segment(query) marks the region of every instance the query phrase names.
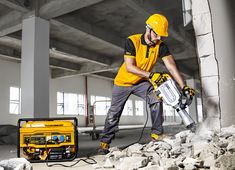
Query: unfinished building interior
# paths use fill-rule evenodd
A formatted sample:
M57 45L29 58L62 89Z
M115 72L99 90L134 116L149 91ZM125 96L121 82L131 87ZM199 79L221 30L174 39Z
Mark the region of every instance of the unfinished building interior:
M229 0L86 0L0 0L0 106L1 110L0 129L0 170L8 167L12 169L116 169L124 170L181 169L235 169L235 62L234 51L235 27L234 13L235 1ZM187 85L195 89L196 93L190 106L185 109L196 123L196 132L191 132L185 128L181 118L175 109L167 104L163 103L164 131L166 137L162 141L152 142L150 137L151 119L147 117L149 109L144 100L133 95L127 100L120 119L118 130L107 155L97 155L96 150L99 146L99 141L112 98L115 77L124 61L124 48L127 37L134 34L141 34L145 33L147 18L155 13L162 14L167 18L169 26L168 30L169 36L162 39L169 49L181 74L186 81ZM75 160L67 161L60 161L59 165L49 162L30 163L25 159L18 158L19 130L19 119L63 119L75 117L77 121L76 129L79 133L74 138L78 137L78 146ZM153 72L169 73L163 62L159 60L154 67ZM85 157L90 154L91 159ZM87 159L88 163L81 160Z

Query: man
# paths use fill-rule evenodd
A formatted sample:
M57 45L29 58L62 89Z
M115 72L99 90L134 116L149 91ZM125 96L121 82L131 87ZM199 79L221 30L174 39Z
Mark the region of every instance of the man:
M151 82L161 81L166 74L152 73L151 71L157 60L162 60L171 75L179 85L183 92L193 90L186 85L177 68L173 57L170 53L167 46L161 39L161 37L168 37L168 22L166 18L162 15L158 14L154 14L147 19L146 24L146 30L144 34L139 34L133 35L128 37L125 44L124 58L124 62L120 68L116 77L114 81L114 88L112 94L112 99L111 106L108 112L106 119L103 133L105 134L101 138L100 143L100 147L99 152L108 153L109 145L114 137L124 106L127 100L131 94L138 96L145 100L149 104L151 115L152 124L151 133L151 138L154 140L159 140L163 132L163 128L162 126L163 120L163 116L162 114L163 110L162 106L162 102L158 100L153 87Z

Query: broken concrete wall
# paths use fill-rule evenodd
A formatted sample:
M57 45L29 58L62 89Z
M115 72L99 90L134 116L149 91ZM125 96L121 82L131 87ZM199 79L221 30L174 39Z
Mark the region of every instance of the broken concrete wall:
M221 127L230 126L228 125L234 124L235 120L235 103L234 105L235 97L235 53L234 49L235 45L234 41L235 39L235 29L234 10L235 4L234 0L228 0L224 1L218 0L209 0L210 7L212 16L212 25L214 38L216 57L218 61L219 73L219 93L220 97L221 115Z
M200 67L200 76L202 88L202 101L204 117L204 127L210 130L218 130L222 127L232 125L235 120L235 115L234 113L235 107L234 103L235 99L235 80L234 82L235 70L234 66L235 64L235 58L233 55L233 40L231 35L234 35L231 23L235 21L227 18L233 14L227 10L228 6L228 1L212 0L193 0L192 5L193 25L195 30L197 46L197 51L199 59Z
M195 30L197 46L197 51L199 59L200 69L200 76L202 88L202 100L204 119L205 117L204 123L207 129L216 129L216 130L220 129L220 118L221 112L220 108L219 83L219 77L218 62L217 57L215 53L213 35L212 31L211 18L211 14L208 2L207 0L196 0L192 1L192 5L193 25Z

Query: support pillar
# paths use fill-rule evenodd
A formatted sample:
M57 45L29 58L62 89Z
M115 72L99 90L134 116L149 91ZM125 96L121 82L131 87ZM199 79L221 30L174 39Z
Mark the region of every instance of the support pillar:
M230 0L223 1L219 0L194 0L192 3L193 24L196 36L197 44L197 50L200 63L200 74L202 90L202 102L204 118L204 122L203 123L204 127L210 130L220 130L220 128L232 125L235 121L235 115L234 113L235 107L234 103L235 99L235 83L234 79L235 71L234 45L235 25L233 8L234 6L234 1Z
M221 118L221 127L226 127L235 124L235 59L234 55L235 53L234 48L235 30L234 9L235 5L234 0L228 0L224 1L218 0L209 0L210 10L211 8L212 24L213 32L214 36L215 50L218 62L219 70L219 92L220 96Z
M45 20L38 17L29 17L31 18L24 19L22 25L22 44L21 77L21 95L22 93L21 102L22 100L21 108L21 112L24 117L35 117L33 118L49 117L49 56L49 22Z

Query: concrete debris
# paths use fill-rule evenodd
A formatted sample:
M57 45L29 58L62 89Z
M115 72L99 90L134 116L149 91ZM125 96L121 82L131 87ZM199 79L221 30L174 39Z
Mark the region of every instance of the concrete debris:
M151 142L147 144L142 145L137 143L123 150L114 149L110 148L111 152L107 155L107 159L109 158L114 161L119 162L117 169L124 170L134 170L138 169L143 170L150 170L154 169L165 170L176 170L185 169L189 170L212 169L224 169L229 170L235 169L235 126L229 126L231 127L225 128L220 132L204 131L204 133L196 134L189 131L183 131L175 135L175 138L155 142Z
M106 168L114 168L115 166L114 165L109 158L107 158L103 167Z
M224 153L226 154L222 155L216 160L215 167L222 169L230 170L234 170L235 168L235 153L231 154L232 153Z
M0 161L0 167L3 167L4 169L5 170L32 170L33 168L31 163L24 158L11 158L13 159L5 160Z
M235 140L233 141L232 142L228 144L227 149L229 151L233 153L234 151L235 153Z
M116 150L112 152L111 152L105 156L108 158L111 157L116 161L119 160L119 159L127 156L127 154L126 153L119 150L116 151Z
M203 160L200 160L188 157L189 158L186 158L183 162L184 165L189 164L191 164L198 167L201 167L203 162L201 161Z
M119 165L118 170L135 170L139 168L146 167L150 161L148 158L144 157L124 157L126 158L121 158L120 161L120 167Z
M221 134L220 132L221 137L235 136L235 125L232 125L232 126L225 128L221 128Z
M141 151L143 147L141 144L136 143L136 144L130 146L123 151L126 152L127 156L130 156L128 157L133 156L141 156L142 155L142 151Z

